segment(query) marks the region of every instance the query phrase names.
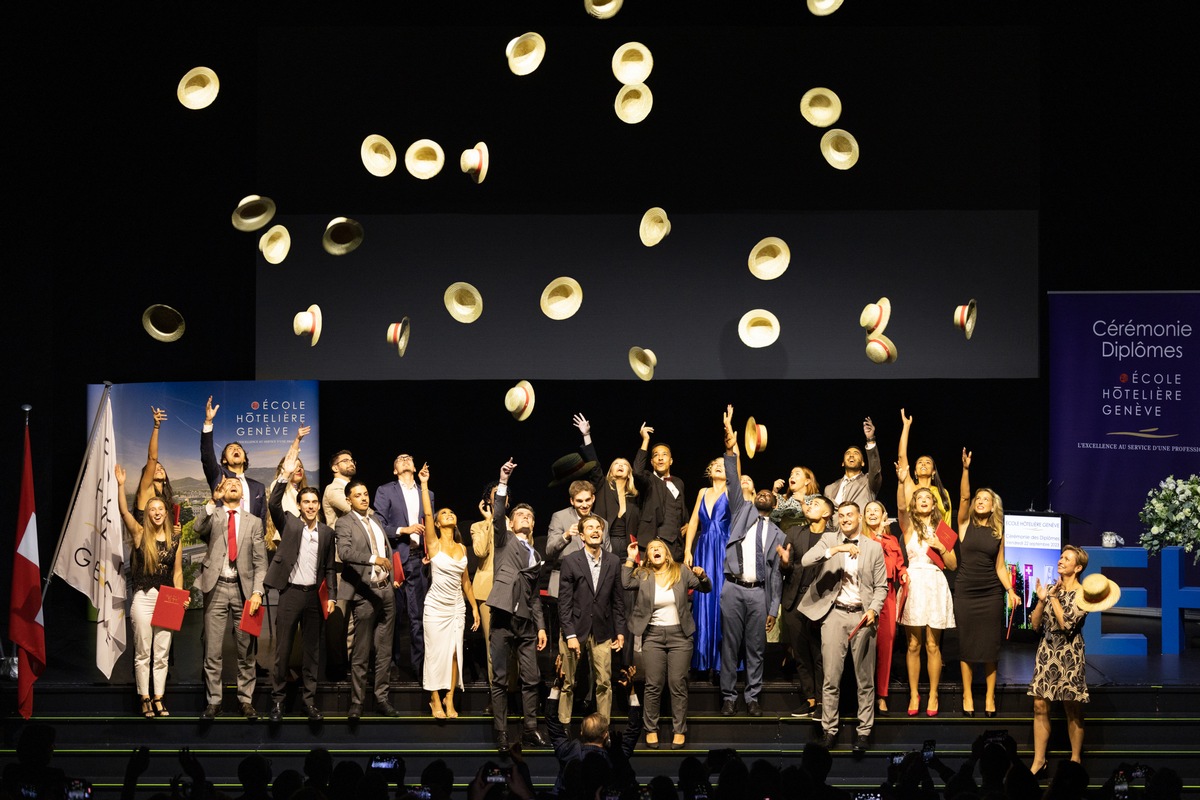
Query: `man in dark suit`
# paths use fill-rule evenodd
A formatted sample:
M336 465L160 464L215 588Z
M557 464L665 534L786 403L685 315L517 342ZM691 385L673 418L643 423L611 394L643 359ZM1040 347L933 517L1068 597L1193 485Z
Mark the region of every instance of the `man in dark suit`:
M670 474L673 459L670 448L662 443L657 444L648 452L650 435L655 429L644 424L639 430L643 440L633 462L633 471L647 487L647 496L643 503L637 536L639 541L648 542L655 538L663 540L669 547L673 560L680 564L684 563L684 547L686 527L691 513L688 506L683 480ZM651 468L647 470L647 459Z
M511 524L507 517L507 485L515 464L510 459L501 467L493 511L493 584L486 603L491 608L491 628L489 642L492 657L493 675L491 690L495 741L499 750L507 751L509 746L507 728L509 654L515 652L519 668L524 717L522 742L534 746L546 746L547 742L537 728L538 687L540 680L536 653L546 647L547 638L538 587L543 560L533 547L534 510L526 504L519 504L511 510Z
M201 433L201 459L205 478L210 490L214 490L223 478L234 478L242 484L241 504L265 526L266 522L266 489L262 483L244 474L249 467L248 456L239 442L231 442L224 447L219 464L216 458L213 439L214 419L220 405L214 406L210 395L206 404L206 414Z
M569 739L567 726L556 717L554 711L559 694L558 686L552 687L546 706L546 722L550 740L560 767L555 789L557 794L562 795L563 774L570 763L577 761L581 762L588 756L594 754L608 766L610 786L614 779L619 783L633 774L629 761L641 733L642 723L642 709L634 689L635 683L629 679L629 718L620 740L615 742L611 737L609 716L597 712L589 715L582 720L579 739Z
M361 481L354 480L347 484L345 492L352 509L338 520L335 530L338 554L343 562L338 597L347 602L348 613L355 619L354 642L350 657L351 697L348 720L355 724L361 716L373 648L375 653L373 686L377 711L384 716L399 716L399 712L389 703L389 669L395 616L394 583L392 574L391 551L381 525L371 517L369 491Z
M826 531L833 514L832 502L824 495L811 495L804 500L803 507L805 522L792 527L786 532L785 549L780 565L783 580L782 593L782 614L789 643L796 660L796 670L805 702L791 713L794 718L811 718L821 693L822 668L820 649L820 627L797 609L798 603L815 579L819 570L818 565L803 567L798 566L799 559L812 548Z
M393 461L396 480L378 487L375 494L374 509L394 551L399 553L404 573L404 580L395 591L396 616L407 615L410 645L407 652L417 683L421 684L424 658L423 609L429 586L429 571L425 564L424 521L419 488L415 481L415 465L411 455L401 454ZM391 648L392 661L398 666L406 657L397 625ZM430 501L433 506L434 496L431 490Z
M262 522L242 507L242 484L236 477L220 480L213 492L213 502L198 509L193 529L208 546L196 583L204 597L204 674L207 692L207 705L200 718L209 722L221 713L223 644L227 626L232 620L238 655L237 683L241 712L249 720L257 719L253 698L256 679L255 667L256 639L241 629L242 613L248 599L250 615L258 614L262 603L267 560Z
M302 635L302 674L304 711L311 722L320 722L323 717L315 702L320 649L324 619L335 608L336 584L334 531L320 520L322 501L315 487L303 487L298 494L299 516L284 511L282 501L287 483L296 465L296 458L290 451L283 465L283 476L273 485L268 504L270 514L281 539L267 571L265 585L279 592L275 640L276 646L270 717L272 723L282 722L289 659L298 624ZM326 607L321 609L320 588L323 583L326 588Z
M564 725L570 722L573 707L575 678L582 651L586 648L592 668L597 712L607 718L611 715L611 670L612 652L623 649L625 627L624 591L620 584L621 560L603 545L603 519L590 513L579 521L584 549L568 554L562 561L558 606L562 635L560 650L563 660L564 680L559 700L559 719Z

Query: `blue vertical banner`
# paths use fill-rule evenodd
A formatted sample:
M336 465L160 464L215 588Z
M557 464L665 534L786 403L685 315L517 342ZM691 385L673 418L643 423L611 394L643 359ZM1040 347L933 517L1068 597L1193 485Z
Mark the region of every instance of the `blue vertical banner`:
M1087 522L1071 524L1071 543L1098 547L1102 531L1112 531L1123 537L1126 546L1137 546L1143 527L1138 517L1149 491L1168 475L1187 476L1200 470L1200 292L1137 292L1129 293L1049 293L1049 479L1047 505ZM1146 582L1157 588L1156 564Z

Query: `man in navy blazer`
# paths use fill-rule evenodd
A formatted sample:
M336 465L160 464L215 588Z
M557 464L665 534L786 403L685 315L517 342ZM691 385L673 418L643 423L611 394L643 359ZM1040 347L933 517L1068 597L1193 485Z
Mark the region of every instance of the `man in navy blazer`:
M239 442L230 442L224 447L219 464L215 454L213 435L215 416L220 406L212 404L212 396L209 396L206 405L206 414L201 433L201 459L205 478L211 490L215 490L220 482L225 478L234 478L242 484L242 506L251 514L257 517L265 529L267 512L266 501L266 490L264 484L244 474L250 466L248 456Z
M423 561L426 555L424 539L424 522L420 496L420 488L415 481L415 465L412 455L402 454L396 457L393 471L398 479L377 488L373 507L394 551L399 553L404 572L404 579L395 591L395 601L397 617L403 614L408 616L410 639L409 655L417 683L421 684L424 660L423 608L429 585L429 571ZM392 645L392 662L399 666L404 657L398 623ZM435 495L430 490L431 506Z
M562 637L559 650L563 658L564 681L559 698L559 721L568 725L572 715L576 674L583 649L587 649L593 673L597 712L608 718L611 714L611 671L612 653L623 648L625 627L624 591L620 584L621 560L603 544L603 521L598 515L590 514L580 519L583 548L562 558L558 603Z
M746 673L745 697L748 715L761 717L762 711L757 699L762 687L767 633L774 627L782 593L780 561L785 534L769 517L777 498L769 488L756 493L753 504L743 498L738 467L738 448L732 428L732 406L728 406L724 417L726 436L725 470L729 477L727 491L731 523L724 564L725 582L722 588L720 601L722 630L720 686L723 699L721 713L727 717L736 713L736 685L738 664L744 650Z

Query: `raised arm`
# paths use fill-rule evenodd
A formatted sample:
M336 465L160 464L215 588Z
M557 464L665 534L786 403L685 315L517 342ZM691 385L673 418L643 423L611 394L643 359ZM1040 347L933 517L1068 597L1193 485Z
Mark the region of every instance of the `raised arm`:
M509 479L516 465L510 458L501 466L493 511L493 552L497 552L506 545L508 540L507 519L505 515L507 510L507 488Z
M435 546L438 542L438 534L429 494L428 483L430 476L428 465L424 463L418 475L421 486L421 491L424 527L424 533L426 553L431 559L435 553Z
M693 563L693 546L698 527L698 517L700 508L704 498L705 489L701 489L699 493L688 522L685 534L685 542L684 563L687 568L691 567Z
M125 490L126 473L122 465L116 464L113 469L118 485L118 499L119 511L126 527L129 531L135 548L140 548L143 533L143 529L130 512L128 506Z
M143 508L154 495L153 481L158 461L158 442L160 424L168 418L164 409L157 408L152 405L153 426L147 453L147 462L138 485L136 502L138 508Z
M872 420L869 416L864 419L863 430L866 441L865 448L865 457L867 462L869 486L873 495L877 495L882 486L882 470L878 444L875 435L875 427Z
M957 514L960 538L964 532L970 519L971 495L969 476L969 469L973 455L964 447L962 451L962 467L959 492L960 492L958 515Z
M635 475L641 475L648 480L651 476L648 465L650 434L654 433L654 428L644 422L639 429L639 434L641 437L641 443L639 448L636 452L633 461L633 471Z
M207 399L206 406L205 420L201 432L201 460L206 481L211 489L217 485L223 476L215 452L213 437L213 429L215 416L220 404L213 406L211 394Z
M908 478L908 469L897 462L896 467L898 481L896 502L897 506L897 521L902 534L907 531L909 522L908 517L908 502L906 488L906 482Z

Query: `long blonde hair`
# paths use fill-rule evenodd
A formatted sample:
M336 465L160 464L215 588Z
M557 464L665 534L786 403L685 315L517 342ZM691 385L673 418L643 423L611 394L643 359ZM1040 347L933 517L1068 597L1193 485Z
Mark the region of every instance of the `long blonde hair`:
M936 502L936 496L930 487L919 487L914 491L909 499L908 508L908 517L911 530L915 532L919 538L929 540L934 536L937 526L937 522L942 518ZM925 524L918 521L916 509L916 500L922 492L929 494L934 503L929 515L929 522Z
M1004 514L1002 501L999 495L989 488L984 487L976 490L972 498L971 522L975 523L981 527L989 528L993 537L998 540L1002 539L1003 535ZM992 498L992 511L985 520L976 516L973 510L974 500L980 494L985 492Z
M651 578L656 578L656 571L649 567L649 549L657 544L663 549L665 558L661 570L666 573L668 580L667 586L672 587L680 580L680 566L672 557L670 549L663 540L656 538L646 545L647 557L634 569L634 576L647 576Z
M175 543L175 538L173 527L169 522L169 510L164 499L160 497L153 497L148 501L143 513L143 522L141 542L139 549L141 557L141 572L146 575L153 575L159 572L159 554L157 544L157 536L160 529L155 529L149 519L149 512L151 504L156 503L162 504L166 513L160 530L166 535L168 545Z
M611 464L605 479L608 486L615 491L616 490L615 479L613 472L613 468L619 463L624 463L628 469L628 476L625 480L625 490L628 496L638 497L638 492L635 481L633 479L633 472L631 463L627 459L621 458L615 458Z

